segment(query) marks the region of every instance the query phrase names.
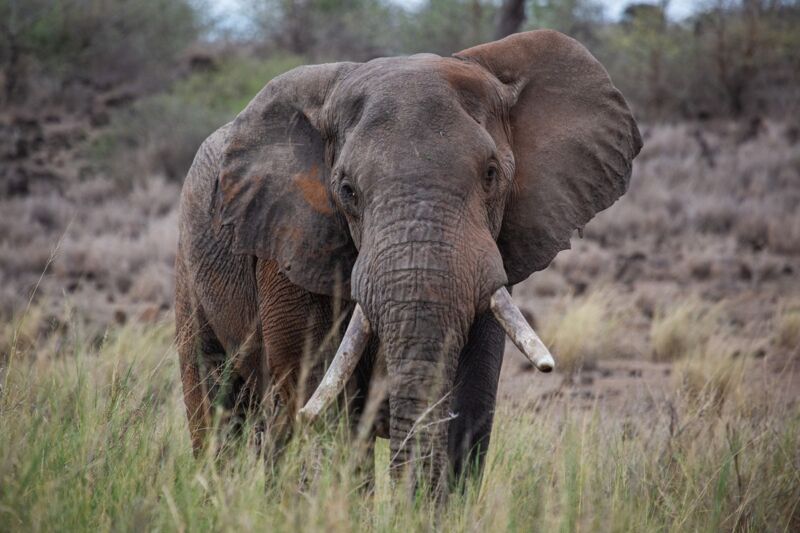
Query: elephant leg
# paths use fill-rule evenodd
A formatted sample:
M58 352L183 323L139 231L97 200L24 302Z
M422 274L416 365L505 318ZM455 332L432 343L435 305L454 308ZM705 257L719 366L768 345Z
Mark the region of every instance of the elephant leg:
M481 475L489 444L506 334L489 310L477 317L470 330L467 342L461 353L457 370L453 401L451 409L457 416L450 423L448 434L448 452L454 480L458 481L470 473Z
M224 349L205 320L202 309L196 309L190 319L178 319L179 337L179 354L184 397L194 453L198 456L206 446L209 430L217 424L220 432L220 444L224 444L227 437L240 435L246 418L252 413L259 398L253 377L242 375L228 357Z
M212 426L211 400L208 382L205 378L205 361L210 352L220 353L221 348L209 328L199 305L191 298L186 282L186 272L180 257L176 263L176 301L175 306L177 347L184 399L194 454L199 457L207 443L207 434Z
M221 432L221 444L228 435L240 435L246 418L257 409L263 395L263 386L259 363L262 358L261 336L257 326L235 350L226 350L215 331L203 306L188 289L186 269L180 256L176 262L176 334L184 397L194 453L198 456L207 445L208 431L217 423Z
M300 287L291 283L287 277L279 271L274 261L258 261L256 268L256 277L259 299L259 316L261 327L263 348L269 380L267 395L272 398L273 410L269 437L275 445L286 439L296 411L313 393L322 377L326 362L330 361L339 343L351 309L330 297L311 293ZM337 315L341 320L341 328L335 328Z

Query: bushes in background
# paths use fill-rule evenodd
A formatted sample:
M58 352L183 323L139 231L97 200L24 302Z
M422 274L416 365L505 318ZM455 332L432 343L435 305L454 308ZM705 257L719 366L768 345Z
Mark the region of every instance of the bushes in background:
M234 118L270 79L304 62L300 57L280 55L267 60L252 58L238 58L225 62L218 68L196 73L178 82L168 91L139 100L129 107L119 110L113 114L109 128L94 141L90 148L94 160L114 178L125 183L139 181L154 175L162 175L173 181L182 181L200 144L211 132Z
M40 86L49 82L55 86L45 97L56 97L65 84L75 82L104 87L125 83L155 86L169 78L176 57L200 35L201 19L190 0L0 0L0 65L4 80L2 99L8 102L24 100L44 89Z

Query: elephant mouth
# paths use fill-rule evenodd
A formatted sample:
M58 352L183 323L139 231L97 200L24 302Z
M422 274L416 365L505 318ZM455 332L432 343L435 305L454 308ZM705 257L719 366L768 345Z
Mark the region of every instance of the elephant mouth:
M321 382L309 400L298 412L299 419L304 422L310 422L317 418L344 388L354 371L369 341L372 328L360 304L356 304L353 314L335 356ZM521 312L513 302L509 293L505 287L501 287L491 296L490 307L497 320L511 340L529 361L541 372L551 372L554 367L554 359L545 345L524 318Z

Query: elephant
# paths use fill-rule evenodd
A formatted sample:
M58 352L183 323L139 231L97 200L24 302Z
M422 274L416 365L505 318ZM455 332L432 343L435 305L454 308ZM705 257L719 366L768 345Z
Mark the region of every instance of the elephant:
M198 150L181 191L176 277L176 329L183 391L193 448L199 453L207 444L215 412L228 413L230 420L253 415L268 403L280 414L264 432L271 434L291 425L297 417L316 418L333 399L347 397L343 411L358 421L381 382L386 392L369 427L369 438L389 438L392 479L409 474L437 488L469 471L481 472L490 440L506 334L543 372L552 369L552 359L511 301L508 290L549 264L560 251L570 247L570 236L625 193L642 140L631 110L602 65L578 41L552 30L536 30L468 48L449 57L427 54L298 67L269 81L238 116L209 136Z

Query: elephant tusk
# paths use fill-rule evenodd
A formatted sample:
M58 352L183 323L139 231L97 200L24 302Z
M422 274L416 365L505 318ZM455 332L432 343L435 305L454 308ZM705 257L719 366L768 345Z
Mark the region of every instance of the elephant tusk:
M527 322L518 308L513 302L509 293L505 287L501 287L491 296L490 306L495 316L507 334L518 348L537 369L543 372L551 372L554 367L554 359L548 349Z
M363 352L368 343L371 331L370 325L360 305L356 304L350 321L337 351L328 369L318 387L303 408L299 410L298 417L301 421L308 422L313 420L332 402L345 386L348 380L352 375Z

